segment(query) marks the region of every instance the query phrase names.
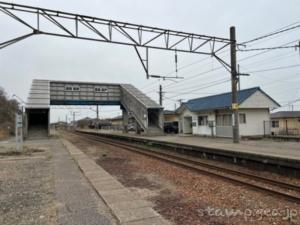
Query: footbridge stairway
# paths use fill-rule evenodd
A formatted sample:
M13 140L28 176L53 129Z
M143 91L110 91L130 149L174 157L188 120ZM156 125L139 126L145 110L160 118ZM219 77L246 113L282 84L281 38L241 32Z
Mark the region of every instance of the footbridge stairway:
M132 85L128 84L121 84L121 91L122 92L121 99L121 103L125 110L125 111L129 113L129 116L133 116L137 122L145 132L150 135L153 134L161 134L163 129L163 108L158 104L143 93L138 89Z

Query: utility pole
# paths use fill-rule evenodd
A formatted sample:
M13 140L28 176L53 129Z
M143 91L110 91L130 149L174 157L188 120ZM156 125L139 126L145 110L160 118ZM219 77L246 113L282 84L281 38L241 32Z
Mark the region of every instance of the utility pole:
M75 110L73 113L73 126L75 126Z
M238 100L238 94L237 90L238 78L237 68L236 51L236 34L235 27L231 26L233 27L230 27L230 37L231 45L230 43L231 57L231 73L232 93L232 107L233 123L232 127L233 131L233 142L235 143L239 143L239 127Z
M98 104L96 110L97 120L99 120L99 108Z
M159 85L159 103L162 107L163 103L163 99L162 96L163 94L162 89L162 85Z
M238 91L242 90L241 89L241 80L240 71L240 67L238 64L238 71L237 69L238 77Z
M180 99L176 100L178 101L180 105L179 104L179 108L182 104L182 101L185 99Z
M97 118L96 125L97 131L98 134L99 130L99 106L98 104L96 108L96 112L97 116L96 114Z

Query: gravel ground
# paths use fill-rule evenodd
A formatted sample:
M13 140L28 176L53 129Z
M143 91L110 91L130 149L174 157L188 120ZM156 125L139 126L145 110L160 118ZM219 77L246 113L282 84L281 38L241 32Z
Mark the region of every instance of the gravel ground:
M91 143L83 139L71 135L67 135L68 139L92 158L106 170L112 174L126 186L139 193L142 197L155 203L155 208L161 215L179 225L187 224L191 225L206 224L266 224L300 224L300 204L293 203L255 191L243 186L240 186L186 169L177 166L172 164L144 156L104 144L98 143ZM231 213L237 213L237 215L225 216Z
M51 157L50 151L26 148L25 153L21 154L13 152L11 148L1 147L0 162L0 225L17 225L39 224L43 225L47 224L51 225L56 223L56 214L54 200L53 186L54 186L52 170L50 161Z

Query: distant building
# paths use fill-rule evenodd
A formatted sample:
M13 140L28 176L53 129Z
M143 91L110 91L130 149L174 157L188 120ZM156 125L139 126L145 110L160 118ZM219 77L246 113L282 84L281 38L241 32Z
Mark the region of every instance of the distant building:
M233 124L231 102L232 96L231 92L221 94L193 99L182 104L176 111L179 115L179 133L211 136L228 137L232 137L232 122ZM258 87L253 88L245 89L238 92L239 115L240 129L240 136L261 136L265 134L265 121L270 121L270 110L281 106L273 99Z
M66 122L62 121L57 121L59 122L51 123L50 126L51 128L58 129L63 129L67 128L68 124Z
M86 117L81 119L80 119L76 121L75 122L75 126L81 128L89 128L92 119L88 117Z
M175 111L169 110L165 110L163 111L164 119L164 132L167 133L178 133L179 119L179 114Z
M295 136L299 136L300 134L300 111L278 111L280 112L272 113L271 116L271 134L274 135L282 135Z
M84 129L89 128L94 129L98 128L101 129L105 127L106 128L111 126L111 122L108 120L104 119L100 119L94 118L94 119L87 117L84 118L76 121L75 120L75 125L76 127Z
M179 116L177 112L172 110L164 110L163 112L164 118L164 122L178 122L179 120Z
M123 117L121 116L117 116L115 117L114 117L108 120L112 121L111 122L111 125L114 126L122 126L123 124Z

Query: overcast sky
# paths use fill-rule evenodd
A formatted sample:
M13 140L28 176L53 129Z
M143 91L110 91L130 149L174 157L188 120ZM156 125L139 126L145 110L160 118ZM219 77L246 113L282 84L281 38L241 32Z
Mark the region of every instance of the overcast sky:
M4 87L9 95L15 94L26 100L32 79L48 79L101 82L130 83L143 90L156 101L158 100L158 85L162 84L165 92L164 106L169 109L174 109L177 100L182 99L186 100L231 90L228 82L208 87L209 84L230 78L230 74L223 69L216 70L220 65L217 61L206 56L179 53L178 58L179 75L187 78L178 82L147 79L136 54L132 47L111 44L44 36L35 36L0 50L0 86ZM300 25L299 0L254 0L250 1L230 0L191 0L187 1L171 0L153 0L149 1L127 0L110 1L94 0L85 1L79 0L66 1L56 0L21 0L11 2L110 19L201 34L229 38L229 26L236 26L238 43L260 36L296 22ZM238 56L241 72L254 72L248 77L243 77L241 81L241 89L259 86L279 103L285 106L290 102L300 98L300 67L260 72L255 71L300 64L300 53L292 49L271 51L255 56L258 52L243 53L239 51ZM164 75L172 73L175 68L173 52L150 50L150 73ZM246 47L253 48L279 46L294 41L291 45L295 44L300 38L300 28L260 41ZM1 42L28 32L26 28L4 14L0 13ZM115 116L120 112L117 107L101 107L101 117ZM69 112L65 110L52 110L51 120L64 119ZM95 116L95 112L91 110L78 110L78 117ZM294 103L294 109L300 110L300 102ZM195 76L209 70L212 72ZM224 52L223 56L226 60L228 54Z

